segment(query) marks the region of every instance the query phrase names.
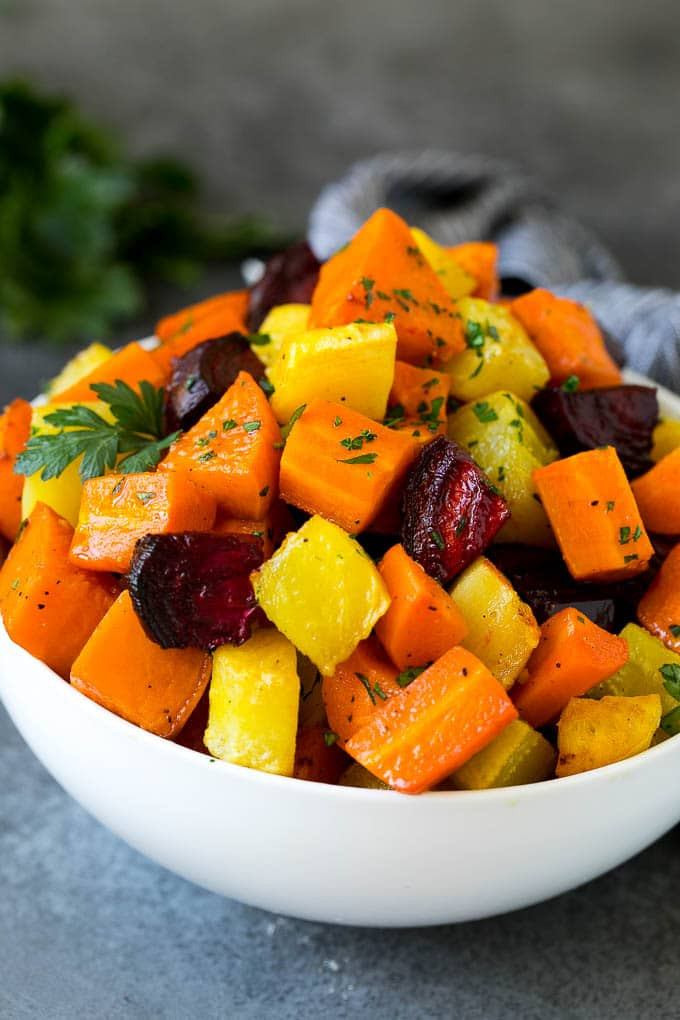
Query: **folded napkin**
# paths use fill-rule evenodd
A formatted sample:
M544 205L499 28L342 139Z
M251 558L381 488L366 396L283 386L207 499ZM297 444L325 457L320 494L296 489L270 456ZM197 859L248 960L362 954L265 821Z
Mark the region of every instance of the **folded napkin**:
M318 257L326 259L345 243L378 206L388 206L430 234L439 243L450 245L476 240L493 240L499 245L499 273L509 291L543 286L558 294L586 303L608 335L615 355L619 355L628 366L680 392L680 295L668 290L637 287L624 281L621 269L612 255L589 230L560 211L557 202L539 183L513 165L487 157L431 150L385 154L354 164L342 179L325 187L310 213L309 240Z

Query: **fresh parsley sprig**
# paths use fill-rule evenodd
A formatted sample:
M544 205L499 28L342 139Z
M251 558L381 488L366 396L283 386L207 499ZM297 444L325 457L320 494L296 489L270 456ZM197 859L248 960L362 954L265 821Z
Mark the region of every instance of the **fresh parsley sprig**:
M163 417L163 390L154 388L148 381L141 381L138 393L122 380L116 380L114 384L102 383L90 385L98 398L109 406L114 421L110 422L90 407L80 404L62 408L45 415L45 423L59 430L53 433L32 435L16 460L14 472L29 476L40 471L43 482L58 477L72 462L82 456L79 472L82 481L102 475L115 467L123 474L144 472L158 465L162 452L178 438L179 432L164 436Z

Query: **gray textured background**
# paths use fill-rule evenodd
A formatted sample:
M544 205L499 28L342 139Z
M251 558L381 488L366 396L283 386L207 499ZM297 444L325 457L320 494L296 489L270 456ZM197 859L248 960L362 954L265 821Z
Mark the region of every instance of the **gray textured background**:
M158 0L0 0L0 74L19 71L77 97L89 113L116 128L139 154L164 147L181 153L200 170L206 182L205 203L220 211L263 211L282 227L302 226L315 193L354 159L382 149L434 145L510 157L524 164L560 196L565 208L601 234L635 282L680 287L680 8L675 0L579 0L557 5L535 0L321 3L310 0L196 0L192 5ZM0 1018L22 1018L314 1017L328 1012L338 1017L584 1018L677 1018L677 935L680 913L674 891L680 875L680 833L676 830L641 856L598 882L541 906L495 920L423 931L372 932L328 927L278 918L207 894L156 868L100 828L63 794L32 757L0 710ZM29 396L61 357L30 346L0 350L0 401L17 391ZM139 323L128 334L147 332L148 323Z

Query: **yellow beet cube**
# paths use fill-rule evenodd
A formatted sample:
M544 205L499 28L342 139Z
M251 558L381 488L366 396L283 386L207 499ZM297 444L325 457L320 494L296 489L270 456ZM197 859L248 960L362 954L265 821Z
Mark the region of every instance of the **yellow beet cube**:
M438 276L449 296L455 300L472 293L478 284L474 276L467 272L438 244L422 230L416 227L410 228L416 247Z
M389 323L357 323L338 327L317 329L290 336L283 344L278 358L271 367L269 375L275 389L271 399L271 405L279 423L286 423L298 407L316 398L344 404L374 420L380 420L384 417L394 374L397 338L393 325Z
M505 387L522 400L529 401L537 391L547 384L550 374L547 364L529 338L520 322L503 306L492 304L480 298L460 298L457 307L462 319L467 347L446 364L445 369L450 377L452 395L466 401L477 399L495 391L500 387Z
M75 461L71 462L59 476L45 481L41 477L41 470L25 478L22 494L22 519L26 519L39 501L46 504L75 527L78 521L82 490L82 484L79 474L79 469L82 457L78 457ZM31 421L32 434L52 434L58 432L58 428L45 422L45 416L57 410L67 408L76 405L56 402L34 408ZM110 422L114 421L109 406L102 401L92 401L85 405Z
M209 692L209 718L203 741L213 756L230 762L266 772L290 776L293 772L300 687L295 647L275 629L258 630L245 644L238 647L223 645L214 652L212 676Z
M53 398L61 392L66 390L85 377L106 361L112 357L113 353L111 349L101 343L95 342L76 354L64 367L61 371L49 384L47 388L47 394Z
M360 641L368 636L376 622L387 610L390 601L386 587L377 569L359 544L342 529L318 516L313 516L295 533L289 534L280 548L253 576L256 597L267 616L284 635L326 675L332 675L337 664L348 659Z
M545 780L553 775L557 756L553 747L543 736L521 719L512 722L484 748L470 759L448 779L445 785L455 789L486 789L528 784Z
M544 510L540 503L532 474L533 469L551 463L559 456L549 436L527 403L509 391L500 391L463 406L449 419L449 436L468 449L472 457L499 490L509 506L512 516L496 537L497 542L515 542L542 547L553 547L555 543L553 533Z
M469 630L461 644L480 659L506 689L510 688L539 642L540 631L530 607L520 600L519 596L506 577L486 557L478 557L456 580L448 591L463 616Z
M558 722L558 759L555 775L562 777L594 769L635 755L649 748L661 716L661 699L657 693L638 697L606 696L599 701L586 698L572 698L563 711Z
M680 445L680 421L663 421L656 426L653 433L653 447L651 455L653 461L658 462L670 453Z
M283 343L291 336L306 331L309 317L310 306L306 304L290 304L272 307L259 328L259 334L270 338L268 343L253 345L253 351L268 369L278 359Z
M668 649L663 642L644 628L630 622L621 630L620 637L627 641L629 649L629 658L625 665L612 676L599 684L588 692L588 697L597 698L607 695L632 697L653 694L658 694L661 700L661 712L665 715L677 708L680 703L667 689L665 685L668 679L668 674L677 673L680 683L680 655Z

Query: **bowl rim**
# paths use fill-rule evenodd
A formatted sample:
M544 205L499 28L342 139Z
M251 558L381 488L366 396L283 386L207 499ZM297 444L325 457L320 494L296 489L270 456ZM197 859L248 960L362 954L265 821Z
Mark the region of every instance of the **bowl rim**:
M187 763L197 768L208 768L215 764L225 771L227 779L246 782L256 787L263 785L289 791L298 790L305 797L330 796L347 801L379 798L380 803L400 803L405 799L412 804L421 803L429 806L435 802L450 805L453 801L489 804L510 799L515 804L518 798L529 800L545 795L547 790L564 791L599 782L607 782L634 770L652 759L658 760L680 748L680 732L636 755L574 775L543 780L534 783L477 790L432 790L416 795L385 798L385 793L400 793L396 791L346 786L302 780L298 778L270 773L229 762L194 750L145 730L100 705L77 690L40 660L10 639L0 615L0 658L4 663L12 656L30 670L32 680L51 687L50 693L57 698L56 685L60 685L65 705L76 705L103 724L117 729L123 739L138 741L161 754L184 756ZM631 370L623 369L625 383L655 386L662 412L680 415L680 397L653 380ZM5 700L0 689L0 702ZM0 665L0 673L5 671Z

